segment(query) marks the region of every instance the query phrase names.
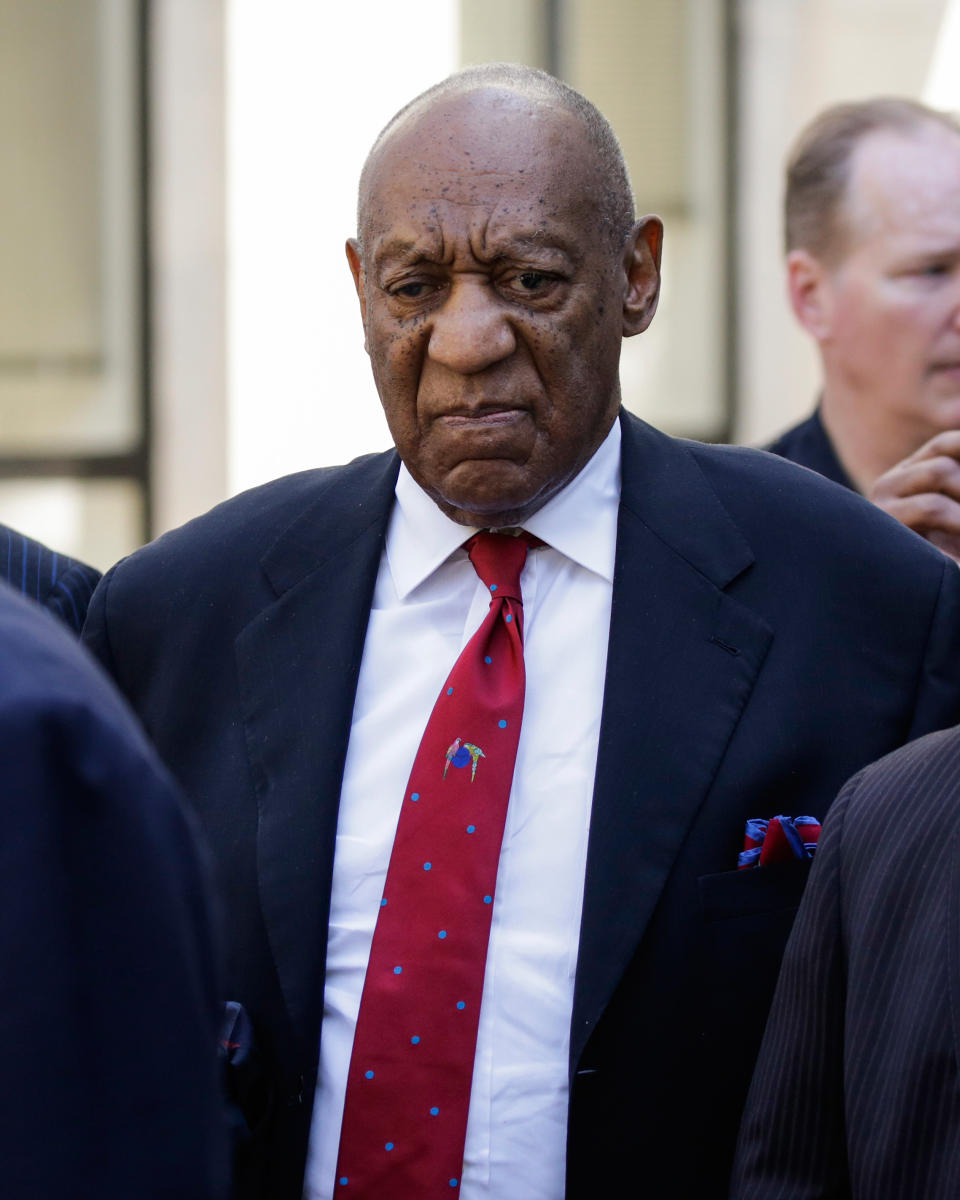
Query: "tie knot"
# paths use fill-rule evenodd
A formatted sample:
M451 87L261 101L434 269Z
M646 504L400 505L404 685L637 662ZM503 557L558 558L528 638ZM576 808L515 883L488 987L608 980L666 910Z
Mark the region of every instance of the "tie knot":
M541 544L539 539L523 531L516 535L485 531L472 536L465 545L472 563L479 577L491 592L492 598L508 597L521 601L520 576L529 548Z

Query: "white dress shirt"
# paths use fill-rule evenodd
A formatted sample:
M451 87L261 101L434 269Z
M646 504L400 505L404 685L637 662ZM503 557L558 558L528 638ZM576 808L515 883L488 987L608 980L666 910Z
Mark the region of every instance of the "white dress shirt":
M591 807L607 653L620 486L620 431L618 422L582 472L523 525L547 544L530 552L522 573L526 682L524 715L497 877L460 1188L461 1200L562 1200L564 1193L569 1037ZM304 1188L304 1200L330 1200L333 1194L346 1083L361 992L404 789L430 712L450 669L488 610L490 597L461 546L471 531L447 518L401 467L366 636L343 781L334 862L319 1069Z

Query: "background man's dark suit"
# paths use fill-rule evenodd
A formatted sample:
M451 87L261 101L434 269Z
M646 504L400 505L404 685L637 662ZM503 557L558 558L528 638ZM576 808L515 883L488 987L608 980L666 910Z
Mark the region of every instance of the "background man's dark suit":
M651 1195L706 1199L725 1195L736 1126L782 949L803 882L803 867L747 873L734 870L747 817L823 812L845 778L873 757L960 715L960 580L953 564L868 504L767 454L678 442L624 415L622 493L609 654L572 1028L568 1197L628 1194L641 1175ZM298 1200L317 1068L328 906L338 798L364 635L399 463L392 451L343 467L295 475L238 497L132 556L109 572L94 599L84 637L116 678L197 807L214 851L228 914L228 995L247 1006L274 1076L275 1110L266 1123L264 1197Z
M4 827L0 847L0 1037L3 1087L0 1091L0 1192L6 1200L217 1200L226 1195L226 1159L216 1060L218 1009L205 878L192 833L170 781L112 686L67 632L0 583L0 800Z
M840 461L824 427L819 407L808 418L787 430L765 448L771 452L807 468L846 487L853 489L853 484Z
M100 578L100 572L76 560L60 554L6 526L0 524L0 579L51 611L77 634L81 629L93 591Z
M816 867L788 949L745 1120L738 1173L733 1192L738 1200L809 1200L814 1197L860 1200L954 1200L960 1193L960 913L960 728L917 741L862 772L841 792L823 832Z

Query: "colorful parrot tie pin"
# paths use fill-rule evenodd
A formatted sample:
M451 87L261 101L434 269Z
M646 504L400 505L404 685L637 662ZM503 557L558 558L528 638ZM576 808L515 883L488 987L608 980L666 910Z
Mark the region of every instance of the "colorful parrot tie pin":
M457 738L446 751L442 778L446 778L448 769L451 764L457 768L462 768L471 762L471 783L475 778L479 759L486 757L483 751L477 746Z

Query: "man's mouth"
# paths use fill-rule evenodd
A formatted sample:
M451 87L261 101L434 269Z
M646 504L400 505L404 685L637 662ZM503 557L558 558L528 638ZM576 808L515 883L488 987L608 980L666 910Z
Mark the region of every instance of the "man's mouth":
M455 412L441 415L438 419L450 428L485 428L514 423L528 415L526 410L521 408L490 408L469 412Z
M938 377L960 381L960 359L955 360L938 362L933 363L930 368L931 374Z

